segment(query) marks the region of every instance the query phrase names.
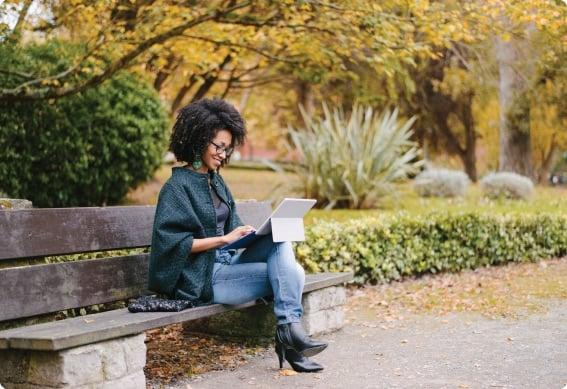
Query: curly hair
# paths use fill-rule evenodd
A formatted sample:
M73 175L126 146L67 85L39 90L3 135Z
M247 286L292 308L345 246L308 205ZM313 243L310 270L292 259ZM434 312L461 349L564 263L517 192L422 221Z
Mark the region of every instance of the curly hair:
M230 132L232 136L231 147L237 147L244 143L246 136L246 130L244 120L234 106L221 99L203 99L196 102L189 104L181 109L176 119L171 136L169 149L174 154L178 161L186 162L190 164L194 162L197 156L200 156L205 149L214 138L219 130L226 130ZM222 166L229 162L229 156L222 162Z

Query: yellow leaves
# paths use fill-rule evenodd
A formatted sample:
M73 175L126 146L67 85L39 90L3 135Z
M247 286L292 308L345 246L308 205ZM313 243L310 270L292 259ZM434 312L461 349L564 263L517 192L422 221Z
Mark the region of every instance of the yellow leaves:
M40 84L43 86L56 86L54 87L60 86L60 81L56 79L45 79L40 82Z
M509 42L511 39L511 34L509 32L505 32L501 35L501 39L505 42Z
M375 1L372 5L372 10L377 13L383 12L382 11L382 7L376 2Z

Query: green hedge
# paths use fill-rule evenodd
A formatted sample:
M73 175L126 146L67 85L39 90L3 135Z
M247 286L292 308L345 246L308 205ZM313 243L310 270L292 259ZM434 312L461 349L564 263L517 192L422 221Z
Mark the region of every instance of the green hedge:
M298 259L308 272L333 271L354 271L356 283L378 283L426 273L451 272L511 262L525 262L567 255L567 217L550 215L502 216L491 216L472 213L456 214L443 214L435 213L425 216L399 215L395 217L358 219L348 222L315 222L314 226L306 229L306 241L296 245L295 250Z

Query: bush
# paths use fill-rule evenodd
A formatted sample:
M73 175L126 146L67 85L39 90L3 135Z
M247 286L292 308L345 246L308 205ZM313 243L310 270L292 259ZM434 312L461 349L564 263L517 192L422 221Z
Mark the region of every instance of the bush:
M466 173L459 171L443 169L428 169L419 174L414 181L414 187L419 196L426 197L449 197L464 196L469 185L470 181Z
M436 213L420 217L404 215L386 219L367 218L344 223L334 222L320 222L306 230L306 240L295 246L297 258L309 272L333 271L354 271L356 283L378 283L426 273L453 272L485 266L514 262L533 261L567 255L567 217L546 215L528 216L494 216L471 213L447 214Z
M525 200L531 197L534 191L534 186L532 181L527 177L515 173L507 172L501 172L497 173L491 173L481 179L480 184L483 194L490 198L498 198L523 199Z
M372 207L379 197L393 190L392 183L417 172L419 166L417 145L409 139L412 134L411 127L414 122L414 118L404 122L399 122L397 110L376 115L372 108L364 108L354 104L350 118L347 119L342 111L336 108L332 112L323 104L324 118L314 118L301 111L307 128L299 131L290 129L290 134L293 146L299 150L302 159L296 170L306 197L317 199L320 205L330 208L365 208Z
M46 207L105 205L118 203L131 187L148 179L160 164L165 147L167 117L156 93L136 76L123 72L98 87L78 94L53 101L16 102L0 106L0 190L11 196L32 200L35 206ZM33 47L21 54L23 59L56 60L50 57L54 44L50 43L42 47ZM60 68L61 64L53 64L53 68Z

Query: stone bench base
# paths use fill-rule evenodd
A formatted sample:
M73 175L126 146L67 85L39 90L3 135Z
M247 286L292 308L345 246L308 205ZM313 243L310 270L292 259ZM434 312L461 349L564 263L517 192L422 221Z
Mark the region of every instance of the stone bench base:
M0 384L9 389L70 388L107 388L134 389L145 388L145 378L143 370L146 360L145 334L140 334L58 351L9 350L0 350Z
M344 286L332 286L304 294L302 302L304 309L304 315L302 322L305 327L307 334L311 336L329 332L335 331L343 327L344 323L344 312L343 307L346 302L346 291Z
M205 318L184 323L184 330L192 332L200 332L219 335L249 338L266 338L271 340L274 336L276 323L273 312L273 304L259 305L242 310L228 312ZM302 322L309 336L335 331L339 329L344 325L344 315L343 306L347 300L344 286L332 286L303 294L302 302L304 309L304 314Z

